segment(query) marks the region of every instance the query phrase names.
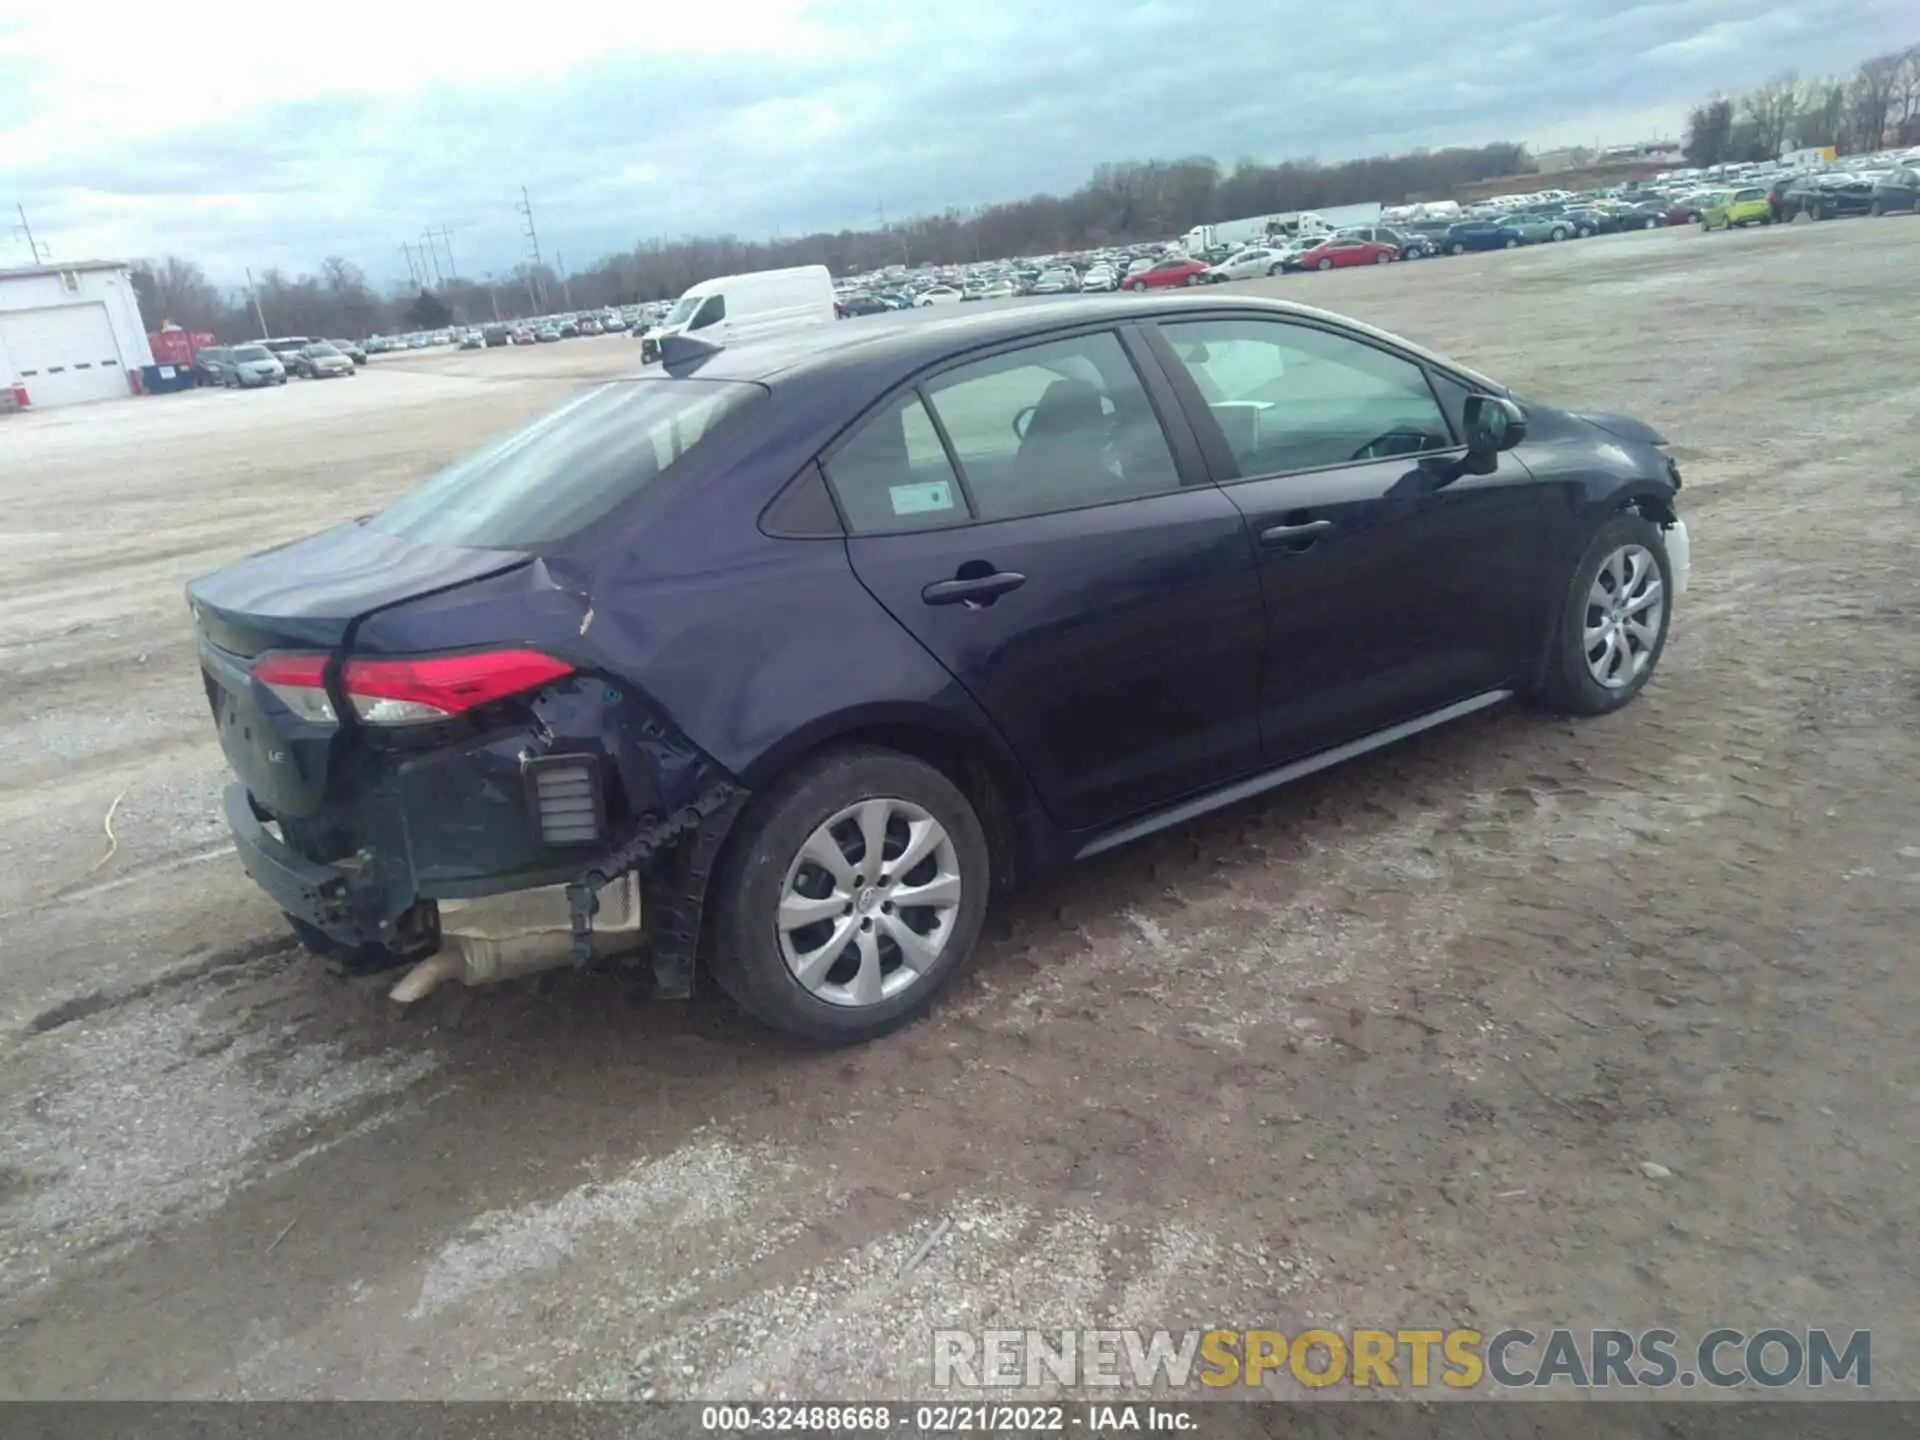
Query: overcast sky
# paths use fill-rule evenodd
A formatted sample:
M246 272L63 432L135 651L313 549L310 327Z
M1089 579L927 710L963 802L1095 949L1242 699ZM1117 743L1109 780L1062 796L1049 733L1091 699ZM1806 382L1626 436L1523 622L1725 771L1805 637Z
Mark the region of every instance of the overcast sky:
M400 245L444 224L463 275L510 268L526 251L514 205L528 187L544 251L576 266L645 237L725 230L750 239L1073 188L1102 160L1210 154L1219 159L1323 158L1509 139L1540 147L1678 134L1689 104L1782 71L1845 70L1877 51L1920 40L1920 13L1909 0L1832 0L1824 5L1741 0L1480 0L1474 5L1237 0L1178 3L984 0L948 5L870 0L724 0L704 5L546 3L497 9L339 0L320 6L195 0L183 9L113 0L83 8L0 0L0 205L24 204L38 239L62 259L186 254L228 284L247 266L313 270L327 253L346 254L383 282L407 273ZM0 266L29 261L12 214L0 216Z

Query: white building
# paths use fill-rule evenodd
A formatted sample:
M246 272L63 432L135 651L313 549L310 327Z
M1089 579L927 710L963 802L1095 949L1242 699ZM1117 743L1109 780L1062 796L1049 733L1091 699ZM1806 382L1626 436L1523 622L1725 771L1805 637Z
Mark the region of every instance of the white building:
M24 393L29 407L41 408L135 394L132 374L154 363L127 264L93 261L0 270L0 388Z

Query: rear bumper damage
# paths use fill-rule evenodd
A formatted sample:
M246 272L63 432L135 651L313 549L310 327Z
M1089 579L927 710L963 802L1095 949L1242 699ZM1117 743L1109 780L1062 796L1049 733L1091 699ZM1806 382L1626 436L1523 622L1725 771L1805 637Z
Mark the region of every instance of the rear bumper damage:
M225 816L243 867L283 911L346 950L380 946L397 962L430 954L444 939L453 951L468 919L488 931L509 910L517 938L548 930L556 944L524 947L582 967L612 953L649 951L663 995L690 995L707 879L745 794L725 772L625 687L582 678L551 686L528 708L526 723L490 728L437 745L386 752L363 750L330 773L319 806L304 817L287 821L236 782L224 793ZM606 904L600 892L631 877ZM530 930L524 916L543 917Z

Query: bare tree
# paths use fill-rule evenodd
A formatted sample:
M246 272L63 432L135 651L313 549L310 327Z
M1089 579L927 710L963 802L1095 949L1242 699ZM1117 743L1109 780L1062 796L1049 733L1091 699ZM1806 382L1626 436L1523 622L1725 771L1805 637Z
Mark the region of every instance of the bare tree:
M1793 71L1774 76L1740 98L1740 117L1754 158L1773 158L1782 153L1792 135L1798 96L1796 77Z

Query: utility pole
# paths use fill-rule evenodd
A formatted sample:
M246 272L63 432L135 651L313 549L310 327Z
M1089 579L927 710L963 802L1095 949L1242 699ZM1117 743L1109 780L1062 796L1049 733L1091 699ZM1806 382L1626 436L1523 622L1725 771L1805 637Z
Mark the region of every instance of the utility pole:
M23 203L17 203L16 208L21 222L15 233L23 237L29 250L32 264L37 265L43 263L51 258L51 251L36 240L32 232L25 213Z
M430 265L436 288L444 284L444 278L440 270L438 248L433 242L433 232L429 230L423 233L419 248L422 255L421 265L423 281Z
M433 254L437 270L440 250L444 249L446 258L445 279L458 279L451 242L451 233L446 226L442 225L436 229L431 227L424 232L424 238Z
M494 282L494 273L489 271L485 276L491 302L494 320L499 323L502 319L500 311L498 294Z
M258 294L258 290L251 273L249 266L245 270L249 291L262 339L268 338L269 332L265 321Z
M556 252L555 268L559 274L563 290L563 304L568 311L572 310L570 294L570 281L565 268L563 256Z
M416 291L424 289L424 273L421 267L417 264L413 246L404 241L401 247L409 269L410 283Z
M534 302L537 313L545 310L544 298L535 294L533 274L542 268L543 264L533 210L527 190L522 186L522 201L515 207L524 220L523 232L529 243L533 269L529 272L528 283L529 293Z

